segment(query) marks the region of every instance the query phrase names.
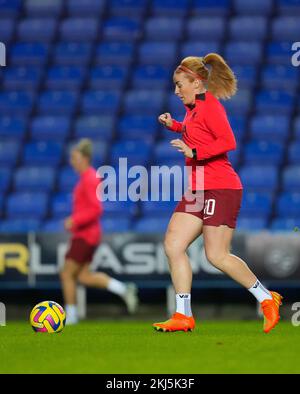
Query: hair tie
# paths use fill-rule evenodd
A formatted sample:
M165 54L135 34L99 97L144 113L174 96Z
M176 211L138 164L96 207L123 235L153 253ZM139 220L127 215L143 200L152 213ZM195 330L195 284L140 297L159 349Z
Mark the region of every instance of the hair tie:
M191 75L195 78L197 79L204 80L205 82L206 78L203 77L197 73L191 70L188 67L181 65L179 66L178 66L176 70L180 70Z

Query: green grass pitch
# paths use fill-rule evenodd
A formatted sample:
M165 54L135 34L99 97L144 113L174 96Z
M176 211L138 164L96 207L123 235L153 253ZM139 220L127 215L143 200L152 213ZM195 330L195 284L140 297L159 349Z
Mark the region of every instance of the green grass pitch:
M262 332L262 322L220 321L199 322L195 331L191 333L166 333L156 332L151 326L151 322L125 321L86 321L77 326L67 327L59 334L35 334L27 323L8 323L6 327L0 327L0 373L173 373L177 374L190 373L300 373L300 327L293 327L290 322L281 322L269 335Z

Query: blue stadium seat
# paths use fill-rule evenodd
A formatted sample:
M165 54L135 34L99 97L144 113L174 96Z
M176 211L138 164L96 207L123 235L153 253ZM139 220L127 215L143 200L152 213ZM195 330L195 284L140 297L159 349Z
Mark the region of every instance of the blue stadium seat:
M90 78L89 85L90 89L122 89L125 85L127 81L128 72L128 68L124 66L111 66L105 65L107 66L99 66L92 69L90 74Z
M228 158L230 162L233 167L233 168L237 168L240 163L241 153L241 148L239 142L237 141L237 149L236 149L232 151L228 152ZM237 137L235 138L237 139Z
M59 164L61 160L62 156L62 144L55 142L43 141L38 142L31 142L26 144L24 148L24 164L27 165L38 166L36 165L50 166L54 166Z
M0 165L3 166L3 165L8 166L14 166L16 163L19 157L20 151L20 143L16 141L17 140L13 141L9 140L11 141L1 141L0 146Z
M229 118L230 124L233 131L236 139L238 142L243 140L244 136L246 132L246 118L242 116L236 115L231 115Z
M123 16L125 17L129 15L132 17L140 17L144 15L147 6L148 0L111 0L109 3L109 11L110 15L118 17L122 17Z
M139 49L139 54L138 58L141 65L145 64L154 65L158 65L173 66L176 60L177 54L177 48L175 42L144 42Z
M24 138L26 131L27 121L25 117L7 116L6 117L5 115L0 117L0 138L7 138L11 139L12 138L16 140L20 141Z
M4 198L3 194L0 194L0 217L1 217L3 212ZM1 186L2 184L0 179L0 181L0 188ZM0 172L1 174L1 169Z
M165 1L158 0L154 0L152 3L151 8L151 12L155 15L164 16L183 17L187 14L190 3L189 0L178 0L175 2L172 0L163 0Z
M115 114L118 112L120 105L120 101L121 95L119 91L110 91L106 90L92 91L93 90L84 92L82 97L81 110L83 114L91 114L104 115L108 113L111 115Z
M13 37L14 32L15 28L15 21L12 19L1 19L0 30L0 32L1 42L6 44L10 43L10 42ZM1 12L2 10L2 8L0 8Z
M40 220L36 219L32 219L31 218L27 219L15 219L5 220L0 222L0 232L3 233L19 233L38 232L40 229Z
M9 17L13 18L17 16L19 13L21 9L23 4L22 0L1 0L0 2L1 16L5 17Z
M77 17L73 17L75 18L64 19L60 26L60 37L62 41L85 42L89 42L94 40L98 37L99 22L96 18L92 17L87 18Z
M17 116L18 115L24 116L29 114L31 112L34 99L34 96L32 92L26 91L19 92L17 91L12 91L8 92L0 92L0 114Z
M89 61L91 56L92 50L92 44L88 42L61 42L56 45L54 55L54 61L56 65L74 65L85 66Z
M292 143L291 143L288 150L288 158L289 164L300 164L300 141L296 141Z
M40 231L46 233L61 233L65 232L64 225L64 220L62 219L50 219L52 220L48 220L43 223L40 228Z
M48 202L48 197L46 193L24 193L18 192L10 194L7 198L7 202L6 211L8 218L25 219L41 219L45 216L47 212Z
M178 203L178 201L163 201L159 200L161 201L143 201L142 204L142 213L146 216L150 217L151 218L160 218L168 216L171 217L172 214Z
M32 167L26 166L28 167L21 167L17 169L14 175L14 184L15 190L22 192L36 192L34 191L43 192L47 192L52 190L54 186L55 178L55 172L53 168L49 167L39 168L41 167Z
M82 116L78 118L75 124L75 138L81 138L102 139L105 141L110 141L114 134L114 121L115 123L114 117L110 115L96 116L90 115L92 116Z
M227 15L230 11L230 0L195 0L193 3L192 14L197 15L202 15L200 16L207 15Z
M240 65L257 65L261 63L263 59L262 57L263 53L263 48L261 42L245 42L229 41L225 46L225 58L227 62L231 65L235 64Z
M152 140L152 141L156 138L158 129L158 124L157 120L153 116L135 115L128 115L121 118L118 125L118 134L121 139L129 139Z
M214 41L220 40L224 37L225 31L225 19L221 17L195 17L197 18L192 18L188 20L186 28L187 30L187 39L192 40L198 41L200 39L205 37L208 41Z
M10 61L12 65L19 66L41 66L45 64L48 59L49 49L49 45L44 43L17 42L11 48L10 57Z
M269 217L272 207L273 199L273 195L269 193L245 192L244 191L242 200L241 211L241 216L256 217Z
M61 168L58 175L59 179L58 180L59 190L62 192L68 192L68 193L72 191L79 178L77 174L75 173L73 169L68 166Z
M297 165L293 165L285 167L283 171L283 186L285 191L287 191L296 192L300 190L300 166L299 164ZM299 162L300 164L300 159Z
M258 166L260 165L251 164L253 165L247 165L243 167L239 170L239 175L241 179L243 185L246 191L268 192L270 193L274 192L277 188L278 182L278 171L276 166L264 165Z
M57 26L57 20L54 18L48 18L42 17L44 18L31 18L25 19L20 22L18 26L18 36L19 40L24 42L28 41L35 42L42 42L46 43L52 41L55 35Z
M154 153L153 158L156 164L163 164L164 160L166 159L170 160L174 160L174 162L179 159L182 158L182 153L178 152L177 149L173 148L170 144L169 141L162 141L155 144L154 149ZM176 136L176 134L174 134L174 139Z
M80 16L78 17L87 16L93 16L93 18L96 14L98 16L102 14L105 8L106 2L106 0L68 0L67 5L67 9L69 14L73 16Z
M281 143L268 141L250 141L245 147L245 156L244 154L245 163L250 164L268 164L272 165L281 164L283 159L283 146Z
M54 17L58 17L61 15L63 8L63 0L42 0L44 1L36 0L27 0L25 3L25 9L27 14L31 17L49 16Z
M32 66L28 66L26 67L9 67L5 69L3 80L3 88L7 90L35 90L39 86L41 79L42 74L42 70L38 67Z
M285 192L281 194L277 200L276 212L279 217L287 218L300 217L300 193Z
M281 15L300 15L300 5L299 0L277 0L277 4L278 10Z
M183 58L194 55L197 56L203 56L209 53L216 53L220 52L220 48L221 46L219 41L200 41L202 37L198 38L199 41L186 41L182 43L181 52L181 58Z
M58 218L62 218L66 217L70 215L72 210L72 194L62 193L58 193L53 196L51 203L51 209L52 217L57 219Z
M45 91L39 96L38 109L39 114L52 115L71 115L75 111L78 99L78 93L75 91Z
M103 27L103 36L104 40L111 41L124 41L122 42L134 41L141 36L140 28L140 24L137 20L133 19L123 18L112 18L104 21Z
M233 65L232 69L236 76L238 81L238 87L242 89L253 88L257 85L257 78L258 70L255 66L251 65L245 65L241 66L237 65Z
M144 66L137 66L133 72L132 81L132 87L135 89L151 89L151 87L154 89L160 89L168 87L170 83L170 72L168 68L163 66L155 65L148 65Z
M38 116L33 119L31 126L31 135L32 139L37 140L51 140L64 141L68 137L71 125L71 121L69 117L65 116Z
M240 231L248 231L246 232L253 231L259 231L263 230L267 228L267 218L262 218L243 217L239 217L237 221L237 229Z
M124 105L125 107L125 112L129 114L158 115L162 109L164 104L165 94L162 90L129 90L125 95ZM151 103L151 105L148 104Z
M294 137L298 140L300 140L300 115L298 116L294 119L293 131Z
M0 187L1 193L2 193L6 192L10 185L12 172L10 168L5 166L1 166L0 169ZM2 194L0 194L0 195L2 199ZM2 206L1 202L0 205L1 206ZM1 209L0 207L0 211L1 213Z
M238 16L231 19L229 23L229 34L231 40L248 41L261 41L265 39L267 31L267 18L260 16ZM252 27L255 26L255 29Z
M286 65L290 67L291 61L291 54L292 56L291 47L291 43L286 41L282 41L282 40L283 39L279 38L280 41L272 41L267 44L267 51L266 49L267 56L267 60L269 64L273 64Z
M170 93L168 96L167 105L168 112L170 112L173 118L177 120L179 119L175 116L175 113L179 114L183 113L184 115L186 111L184 106L182 102L174 93Z
M113 165L118 165L119 161L119 158L127 158L128 166L133 165L145 165L149 163L151 152L151 144L145 141L131 140L126 140L122 141L116 142L112 145L111 157L111 161Z
M120 218L116 219L112 218L105 218L105 215L104 217L101 221L101 226L105 234L106 233L112 233L127 232L131 230L131 222L129 218Z
M289 41L293 42L298 40L300 35L300 30L299 17L297 16L281 16L274 19L272 25L272 36L273 40Z
M290 121L289 117L282 115L257 115L251 118L250 125L250 131L252 139L262 140L277 141L284 142L289 136L289 125Z
M134 46L132 43L124 42L103 42L96 47L95 64L102 65L113 65L128 66L132 61L134 53Z
M239 14L246 15L269 15L272 13L273 9L273 0L234 0L233 3L234 11Z
M289 115L293 111L294 107L294 96L291 92L276 90L262 90L256 94L256 111L260 113L269 114L271 115L275 113L283 115Z
M102 202L103 210L104 213L103 218L108 219L120 220L121 219L129 219L133 217L137 214L138 211L137 204L129 200L125 201L104 201Z
M54 66L49 69L46 79L45 83L47 89L61 90L68 89L79 89L82 84L86 74L85 68L78 66Z
M108 155L109 149L109 144L105 141L98 137L98 140L93 140L93 157L92 166L93 164L95 168L101 165L106 164L106 160ZM70 153L74 147L78 142L78 140L74 140L69 142L65 150L66 152L65 158L65 162L68 164L69 160Z
M169 216L168 216L156 218L146 217L139 219L134 223L133 230L135 232L144 234L145 233L165 233L167 229L169 221L170 221L171 214L171 212Z
M250 89L240 89L231 99L223 102L223 104L227 112L234 114L244 115L248 114L251 108L252 100L252 94Z
M158 17L153 17L146 20L145 27L146 39L151 40L164 41L168 41L172 42L172 41L181 39L183 35L184 22L182 18Z
M262 84L263 88L268 89L277 89L288 90L292 91L296 90L299 85L299 72L296 67L292 67L289 65L283 66L285 65L269 65L264 67L262 74Z
M273 231L287 231L291 233L291 232L295 230L295 228L299 228L300 224L300 217L296 218L275 218L272 222L270 228Z

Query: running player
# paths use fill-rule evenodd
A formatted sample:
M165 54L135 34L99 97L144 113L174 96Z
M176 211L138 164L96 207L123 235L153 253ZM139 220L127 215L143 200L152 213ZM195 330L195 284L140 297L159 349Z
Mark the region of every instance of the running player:
M186 109L186 116L182 122L175 121L168 112L159 116L159 121L170 130L179 134L183 139L173 139L170 144L186 157L186 165L192 167L191 176L188 189L172 215L165 237L164 245L169 264L172 280L176 293L176 313L166 322L152 324L155 329L163 331L193 330L195 326L191 305L192 270L186 251L191 243L202 234L206 256L210 263L247 289L260 302L264 316L264 332L268 333L279 321L279 307L282 296L265 288L243 260L230 253L231 243L242 199L242 185L239 178L228 161L227 152L236 148L235 139L224 109L218 99L228 99L236 93L237 87L236 79L232 71L221 56L212 52L204 57L186 57L176 69L173 76L175 87L175 93L182 101ZM194 194L198 208L191 210L191 198ZM204 169L203 185L198 179L200 167Z
M77 324L78 318L76 303L76 284L79 283L85 286L106 289L111 292L120 296L126 304L129 313L135 313L138 304L137 289L133 283L125 284L117 280L110 277L104 273L90 271L89 265L100 242L102 233L99 222L102 212L102 207L96 193L99 185L99 179L97 179L95 169L91 166L92 152L92 145L91 141L87 139L83 139L72 149L70 162L73 168L81 176L73 192L73 210L72 215L65 220L65 229L72 233L71 245L66 255L63 269L60 275L62 284L65 304L66 306L67 324Z

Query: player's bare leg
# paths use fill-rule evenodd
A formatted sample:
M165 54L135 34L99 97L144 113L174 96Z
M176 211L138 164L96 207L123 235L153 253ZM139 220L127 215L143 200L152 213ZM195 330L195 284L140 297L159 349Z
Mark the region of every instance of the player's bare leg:
M175 212L172 216L165 237L164 245L169 264L172 280L176 294L176 312L169 321L158 323L154 323L154 328L163 331L177 331L181 330L185 331L192 330L196 324L192 316L191 305L192 271L189 259L186 252L191 243L202 233L202 220L193 215L179 212Z
M267 334L278 322L280 317L279 314L279 307L281 304L282 297L277 293L267 290L260 282L244 261L240 258L230 253L231 242L234 230L224 225L222 226L203 226L203 234L205 250L207 258L214 266L231 277L234 280L249 290L260 303L265 317L264 330Z
M80 264L77 263L72 260L68 259L65 262L63 269L60 273L60 277L62 285L67 318L66 320L66 324L76 324L78 321L76 301L76 290L77 278L80 272L81 268Z
M91 272L87 263L82 268L78 277L78 281L83 285L88 287L92 287L101 289L105 289L121 297L125 303L127 307L128 312L132 314L136 312L138 306L137 287L133 283L125 284L111 277L104 273L98 272Z

